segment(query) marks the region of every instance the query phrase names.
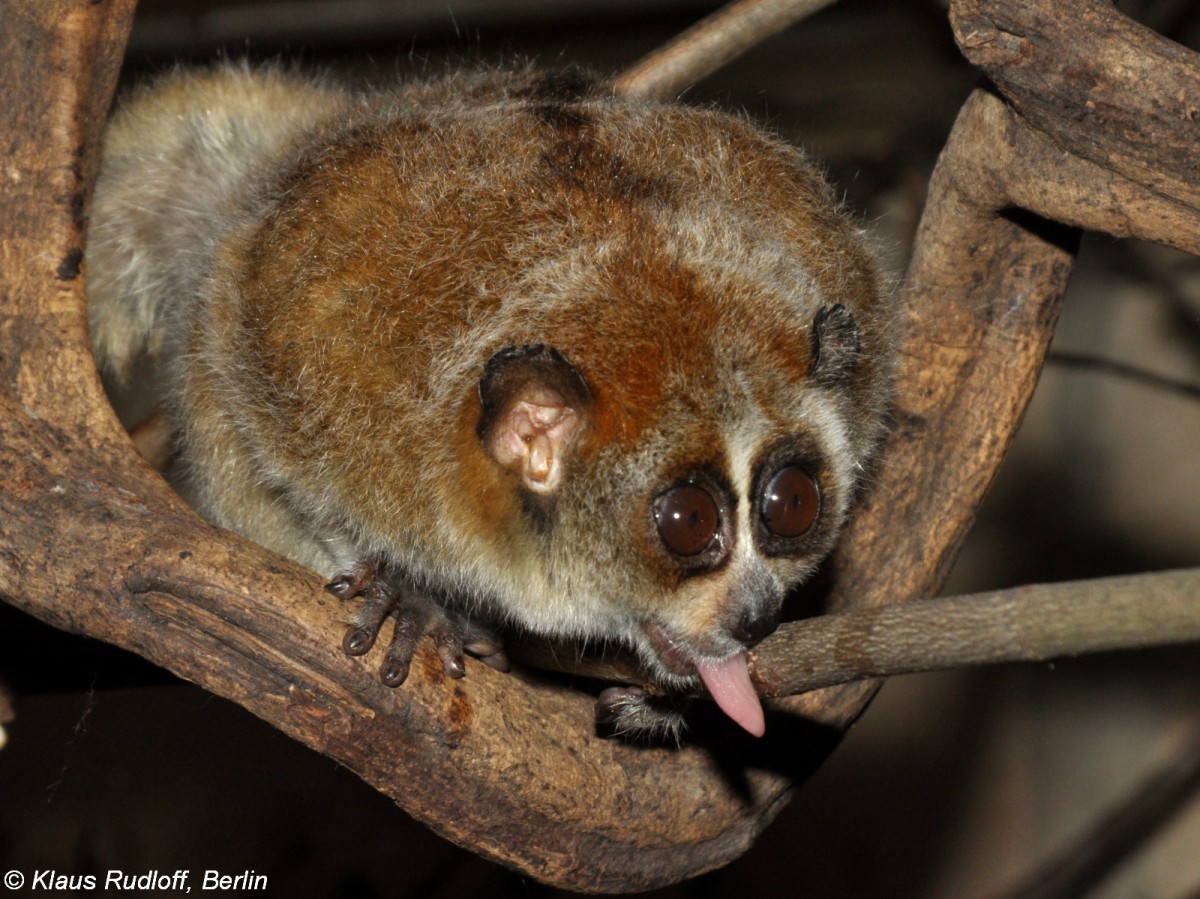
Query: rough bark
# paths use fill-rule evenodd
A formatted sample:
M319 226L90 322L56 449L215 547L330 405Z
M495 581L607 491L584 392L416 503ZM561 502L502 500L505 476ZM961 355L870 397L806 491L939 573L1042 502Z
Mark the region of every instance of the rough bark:
M951 6L951 22L960 47L968 59L985 71L1020 116L1068 153L1108 168L1162 196L1195 208L1200 205L1200 156L1196 152L1197 130L1200 126L1200 56L1129 19L1107 0L1074 0L1070 4L1046 0L957 0Z
M695 743L679 750L632 747L595 736L588 693L532 676L506 676L472 663L464 681L444 680L432 652L419 653L409 684L392 692L375 679L376 658L353 660L340 653L340 613L315 575L195 518L136 455L104 399L86 346L82 228L99 132L129 24L132 0L24 0L0 6L0 129L11 144L0 179L4 213L0 224L0 597L58 627L121 645L251 710L295 738L343 763L442 835L547 882L592 892L645 889L690 877L739 856L867 702L875 687L861 683L779 700L762 743L700 724ZM904 294L908 322L896 426L883 463L832 565L827 608L879 607L936 591L1011 438L1037 376L1070 266L1074 234L1030 215L1004 212L1020 202L1053 217L1053 204L1025 196L1065 166L1073 174L1061 187L1072 224L1127 218L1149 233L1163 201L1190 209L1186 184L1171 194L1163 185L1187 174L1169 152L1158 163L1171 177L1143 177L1145 212L1128 216L1095 170L1108 156L1084 163L1041 150L994 98L981 94L963 113L938 167ZM1094 119L1073 122L1051 112L1048 119L1084 135L1107 126ZM1142 80L1168 79L1177 63L1162 59ZM1172 134L1159 134L1150 147L1176 147ZM998 141L1015 157L980 152Z

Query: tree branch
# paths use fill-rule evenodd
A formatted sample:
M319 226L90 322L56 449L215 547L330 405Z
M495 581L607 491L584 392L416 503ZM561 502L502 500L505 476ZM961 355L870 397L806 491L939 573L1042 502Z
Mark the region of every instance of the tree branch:
M786 695L858 679L983 664L1036 661L1114 649L1128 649L1200 641L1200 569L1049 585L1028 586L970 596L950 597L821 616L785 626L755 657L753 670L763 696Z
M1196 209L1200 204L1200 156L1196 152L1196 131L1200 113L1200 56L1128 18L1107 0L1075 0L1067 5L1055 0L955 0L951 6L951 22L963 54L987 73L1017 113L1062 150L1110 170L1162 196Z
M1190 383L1162 375L1116 360L1092 355L1059 350L1055 350L1048 356L1048 362L1061 366L1098 372L1114 376L1127 382L1141 385L1194 400L1200 400L1200 383Z
M689 86L724 66L774 34L832 4L836 0L738 0L721 8L664 45L648 54L612 80L616 92L630 97L664 99L675 97Z
M1192 801L1200 787L1200 732L1194 730L1185 736L1174 756L1147 776L1092 824L1059 850L1015 887L1001 894L1006 899L1073 899L1087 895L1110 875L1120 862L1134 853L1161 829L1163 825Z
M977 665L1039 661L1116 649L1133 649L1200 641L1200 569L1031 586L971 595L938 598L827 614L785 624L751 656L751 672L761 696L783 697L866 679ZM537 666L594 678L636 683L640 675L634 656L609 653L603 657L573 656L568 648L527 647L523 660Z

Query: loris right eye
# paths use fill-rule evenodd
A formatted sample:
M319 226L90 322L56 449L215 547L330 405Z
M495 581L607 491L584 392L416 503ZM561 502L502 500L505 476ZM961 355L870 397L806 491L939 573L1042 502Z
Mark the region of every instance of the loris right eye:
M705 488L692 484L685 484L669 490L658 499L655 508L655 518L659 536L668 550L680 556L688 557L700 554L712 544L718 532L720 524L720 513L716 502L711 494Z
M787 466L776 473L767 485L761 499L761 516L766 528L777 537L790 538L798 537L807 532L816 519L820 508L820 492L815 480L803 469L797 466Z

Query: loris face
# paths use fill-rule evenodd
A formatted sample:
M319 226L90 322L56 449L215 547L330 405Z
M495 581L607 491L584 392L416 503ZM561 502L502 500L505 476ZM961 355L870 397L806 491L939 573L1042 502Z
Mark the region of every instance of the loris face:
M636 647L653 682L683 687L700 678L725 712L753 733L762 732L762 714L747 673L744 653L775 630L786 593L810 574L836 541L872 436L845 420L873 414L854 393L862 349L858 326L844 304L823 304L819 289L803 280L791 295L775 295L777 287L724 274L713 283L699 273L649 277L643 264L605 277L595 265L592 277L606 285L610 304L627 302L629 290L637 290L637 323L627 322L623 345L596 356L594 340L562 321L547 329L565 347L508 347L490 360L479 390L483 411L479 432L484 449L512 475L510 487L543 540L545 591L527 585L506 603L527 626L560 632L574 619L576 635L596 639L620 638ZM769 321L773 310L788 310L766 339L738 329L736 318L755 308Z

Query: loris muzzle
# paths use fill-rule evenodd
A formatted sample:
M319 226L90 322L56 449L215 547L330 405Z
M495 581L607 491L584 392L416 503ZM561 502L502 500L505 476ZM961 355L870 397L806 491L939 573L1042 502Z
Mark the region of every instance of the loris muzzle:
M893 363L894 309L861 234L837 206L825 181L800 152L737 117L706 109L622 99L577 73L485 72L366 93L271 68L225 65L201 72L177 72L135 92L115 113L106 136L88 246L91 328L97 356L117 394L142 355L161 370L181 492L207 517L313 568L357 609L343 644L354 655L368 651L388 617L397 623L381 669L385 683L401 684L416 649L431 635L447 674L462 677L464 652L504 665L497 628L635 649L650 684L669 692L704 685L727 713L750 732L763 732L763 714L747 672L745 651L776 629L785 596L830 552L882 431ZM633 728L656 726L626 691L606 710Z

